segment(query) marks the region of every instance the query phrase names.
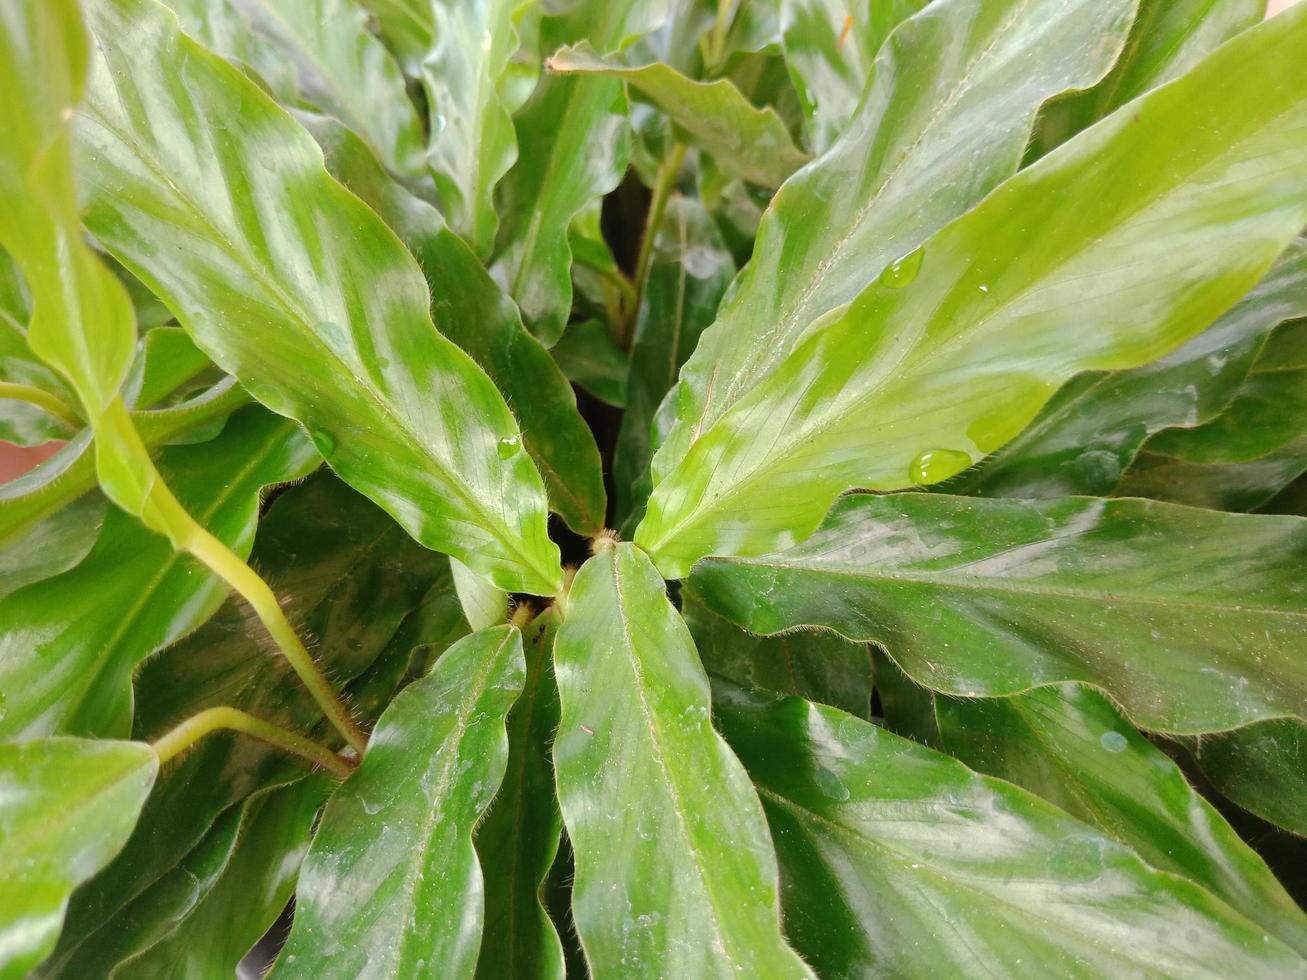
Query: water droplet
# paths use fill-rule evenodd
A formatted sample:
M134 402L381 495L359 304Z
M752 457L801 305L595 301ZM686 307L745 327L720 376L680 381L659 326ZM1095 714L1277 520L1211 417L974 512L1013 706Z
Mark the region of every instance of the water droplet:
M1107 752L1118 753L1124 751L1127 747L1128 743L1126 738L1121 733L1114 731L1108 731L1101 735L1099 740L1101 745Z
M432 117L431 124L432 134L434 135L443 131L447 123L446 118L441 114L437 114Z
M333 435L324 430L316 429L310 429L309 434L312 441L324 459L330 460L336 446L336 441Z
M913 461L909 469L909 477L914 484L925 484L938 482L965 470L971 463L971 458L967 453L949 449L939 449L923 452Z
M822 793L829 798L839 801L849 800L850 796L849 790L835 773L824 767L817 767L814 774L815 780Z
M918 248L891 262L881 273L879 277L880 283L889 288L903 288L910 284L917 276L921 269L924 257L924 248Z
M499 457L506 460L511 458L519 452L521 447L520 438L517 436L510 436L499 440L497 448Z

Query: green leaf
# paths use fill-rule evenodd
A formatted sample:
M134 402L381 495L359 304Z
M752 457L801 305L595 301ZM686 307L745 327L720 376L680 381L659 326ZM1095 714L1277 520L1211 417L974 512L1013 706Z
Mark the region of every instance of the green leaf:
M873 71L873 64L883 42L900 22L917 13L930 0L892 0L870 4L849 0L782 0L780 7L780 31L785 60L802 105L807 124L810 147L819 154L829 148L854 115Z
M498 789L509 753L503 720L523 687L524 665L520 633L513 626L501 626L466 637L443 655L430 675L401 692L380 719L360 768L334 795L323 815L301 873L294 926L273 974L278 977L471 977L481 939L483 881L472 840L473 830Z
M0 686L11 693L0 726L0 737L65 734L125 737L132 729L131 679L135 667L150 654L194 629L216 611L228 591L223 583L128 514L115 510L108 513L93 549L74 568L11 593L0 604ZM303 477L320 463L315 449L294 424L252 406L232 419L222 436L210 443L168 449L160 457L160 471L188 511L212 533L243 556L250 554L263 487Z
M1032 498L1077 494L1103 495L1111 493L1147 438L1170 426L1193 427L1209 421L1228 406L1242 385L1268 336L1281 321L1307 315L1307 241L1296 239L1256 287L1205 331L1161 359L1132 370L1081 374L1063 386L1029 427L978 466L941 487L953 493Z
M148 746L131 743L60 738L0 745L0 878L5 884L5 901L0 904L0 978L19 980L49 954L60 932L70 892L107 863L122 847L154 782L159 762Z
M754 778L772 828L784 874L786 926L796 945L824 976L884 975L901 976L1057 975L1062 976L1280 976L1301 973L1304 960L1198 886L1147 866L1136 854L1036 797L999 780L977 775L959 763L829 707L794 698L768 703L741 695L719 701L718 716L728 739Z
M630 358L615 343L605 323L599 319L589 319L569 326L567 331L550 352L558 366L570 380L607 404L620 408L626 404Z
M1148 497L1222 510L1243 511L1261 507L1307 469L1307 323L1288 323L1275 332L1224 412L1202 425L1191 429L1171 428L1156 434L1145 445L1143 452L1115 489L1117 494Z
M711 218L698 201L675 194L670 199L655 238L636 323L626 382L626 401L613 459L617 527L623 525L634 512L643 512L644 498L639 489L652 457L651 430L658 407L676 380L677 372L694 349L704 329L712 322L722 297L735 272L734 262Z
M404 68L411 75L417 75L421 61L429 51L434 37L434 5L427 3L414 3L409 0L359 0L359 5L369 12L383 39L396 54Z
M775 865L762 814L745 774L709 721L709 686L685 625L665 596L663 583L647 558L630 544L616 544L584 564L572 586L554 653L562 713L554 750L559 802L575 855L576 869L572 905L575 922L591 971L598 976L806 976L808 971L781 938Z
M296 623L314 638L317 658L339 687L361 674L385 650L411 612L439 585L453 597L446 562L411 540L384 512L325 472L279 496L261 523L253 557ZM99 945L99 929L109 927L115 913L171 870L202 840L219 814L257 791L296 780L306 772L304 764L254 739L217 733L168 766L147 803L137 829L119 857L75 896L61 945L61 955L83 943ZM198 631L144 663L137 674L134 738L156 738L180 719L217 705L230 705L287 728L302 731L319 727L323 742L337 737L284 658L271 655L246 606L233 598Z
M1302 777L1307 770L1307 734L1301 722L1291 719L1275 719L1228 731L1185 740L1195 763L1216 789L1243 808L1300 836L1307 837L1307 781Z
M503 90L512 79L505 74L519 41L513 22L527 4L524 0L432 0L434 44L422 64L422 77L432 111L428 157L446 219L482 259L490 257L498 224L493 198L495 187L518 157L509 93Z
M557 342L566 324L572 300L570 269L572 258L567 234L572 218L616 186L626 168L630 142L626 101L621 84L611 79L552 77L542 79L534 94L514 119L519 158L501 183L499 207L501 218L493 272L516 301L533 333L548 347ZM543 19L540 29L541 51L586 39L601 53L618 50L666 17L666 0L580 0L563 15Z
M970 208L1016 170L1039 104L1055 94L1091 83L1106 72L1125 37L1136 0L999 0L978 11L971 0L942 0L901 26L877 61L865 101L832 149L785 184L772 201L759 227L752 257L733 293L682 372L677 424L655 460L655 485L663 481L694 442L790 353L808 326L852 300L892 262L917 248L928 236Z
M558 74L619 78L670 118L682 140L711 155L720 166L738 176L764 187L777 187L808 160L808 156L795 146L782 120L771 107L755 108L727 78L704 83L687 77L665 63L631 65L598 56L589 45L562 48L548 59L545 67Z
M1136 731L1102 695L1078 684L1043 687L1022 695L996 700L933 699L943 750L971 768L1021 786L1130 847L1153 867L1189 878L1299 952L1307 956L1307 919L1264 864L1216 811L1191 787L1174 763Z
M906 673L921 685L953 695L990 697L1018 693L1035 686L1077 680L1105 689L1136 723L1152 731L1205 732L1289 714L1307 717L1307 678L1300 652L1307 637L1307 595L1293 573L1307 552L1307 520L1292 517L1228 515L1146 501L1067 498L1049 501L992 500L912 493L896 495L849 495L838 502L820 531L797 548L754 559L707 559L695 568L690 584L710 607L753 632L772 633L804 625L831 628L852 639L879 642Z
M592 534L602 528L606 501L599 453L593 436L577 410L574 393L550 355L524 327L518 310L485 270L467 245L447 227L438 212L391 180L352 133L328 119L300 117L323 146L329 171L376 211L390 225L417 260L431 286L431 312L438 329L471 356L499 387L521 426L522 443L543 476L551 505L577 533Z
M1037 135L1036 148L1045 153L1089 125L1151 89L1182 76L1216 48L1240 32L1257 24L1265 17L1267 0L1142 0L1126 46L1108 76L1087 91L1068 96L1047 107Z
M0 381L30 386L54 395L70 408L78 404L76 397L61 377L34 354L28 344L25 330L4 310L0 308ZM0 397L0 440L23 446L37 445L51 440L69 438L73 430L70 425L51 414L48 410L24 401Z
M72 956L54 956L44 962L36 976L65 978L109 977L115 967L125 959L145 951L165 938L200 903L222 874L235 851L243 812L238 806L221 815L201 842L170 871L119 912L97 936L97 942L80 944Z
M507 717L508 759L501 787L476 830L475 843L484 877L485 920L476 973L487 980L515 977L563 978L563 951L559 936L541 901L543 884L558 851L562 822L555 793L551 746L559 721L559 703L552 662L553 645L558 623L557 613L549 610L526 627L524 638L526 669L523 691Z
M454 584L464 616L474 631L504 624L508 617L509 597L455 559L451 559L451 571Z
M663 574L677 578L705 553L756 554L800 540L816 527L834 496L851 487L885 490L942 481L1019 434L1064 380L1080 371L1130 368L1165 354L1206 326L1255 284L1307 221L1307 60L1283 56L1307 42L1307 8L1299 7L1236 38L1178 82L1156 90L1013 178L886 273L822 329L814 329L782 365L715 424L710 421L684 461L656 487L636 540L653 554ZM1093 309L1095 329L1083 330L1084 310Z
M426 546L454 554L507 589L549 594L558 588L557 550L547 538L544 490L527 454L515 452L522 435L491 381L430 323L424 279L397 239L363 204L328 177L312 139L239 72L179 32L175 18L150 0L93 0L88 9L99 48L78 133L89 228L101 243L169 304L199 346L271 409L301 421L340 476L377 501Z
M811 631L766 637L750 634L716 613L686 587L682 589L682 612L703 664L710 677L723 678L747 690L798 696L839 708L861 718L870 719L873 675L872 655L866 644L849 642L834 634Z
M301 862L309 846L311 827L333 784L320 774L256 797L247 803L242 814L240 843L215 884L167 937L138 956L123 961L110 976L127 980L137 977L172 978L226 977L235 974L238 962L274 923L292 895Z

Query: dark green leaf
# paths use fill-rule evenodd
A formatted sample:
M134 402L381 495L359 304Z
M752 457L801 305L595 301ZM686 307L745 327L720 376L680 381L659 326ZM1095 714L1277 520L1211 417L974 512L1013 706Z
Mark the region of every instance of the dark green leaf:
M629 356L617 346L604 322L598 319L590 319L572 325L550 352L559 367L569 379L609 405L620 407L626 404L629 366Z
M782 862L787 931L824 976L1102 976L1269 977L1301 974L1303 959L1195 884L1149 868L1133 852L1021 789L971 772L959 763L834 709L795 698L767 703L738 695L717 705L724 731L758 785Z
M0 737L68 734L125 737L131 730L133 669L150 654L194 629L216 611L228 591L223 583L125 512L114 510L107 515L96 544L81 562L62 574L25 586L0 602L0 686L11 693L0 726ZM253 541L263 487L303 477L320 463L315 449L294 424L252 406L232 419L222 436L210 443L168 449L160 458L160 471L187 510L206 528L244 557Z
M501 626L466 637L443 655L430 675L402 691L380 719L358 771L338 790L326 808L301 872L293 930L275 968L276 977L471 977L481 939L483 880L472 841L473 830L499 787L509 752L503 720L522 689L524 669L521 635L513 626Z
M1307 587L1293 572L1307 557L1307 519L1221 514L1146 501L1079 498L1027 502L912 494L849 495L837 503L821 530L799 547L754 559L708 559L696 567L690 584L712 608L755 633L772 633L805 625L829 627L853 639L878 642L917 683L949 694L986 697L1017 693L1041 685L1077 679L1104 688L1142 728L1202 733L1292 713L1307 718L1307 671L1300 653L1307 639Z
M0 745L0 881L4 881L5 897L0 906L0 977L10 980L22 978L53 948L62 926L70 892L107 863L124 846L158 770L158 759L148 746L133 743L59 738Z
M202 349L273 410L301 421L340 476L384 506L424 545L454 553L507 589L552 594L560 584L556 547L547 539L545 493L511 414L487 377L430 323L425 283L414 261L374 214L326 174L312 139L239 72L179 32L175 19L150 0L94 0L87 7L99 47L78 132L89 227L99 240L171 307Z
M1307 8L1298 6L1233 40L1182 79L1149 94L1021 173L901 261L795 350L784 363L715 423L707 417L701 437L677 468L657 485L637 537L667 576L682 577L695 559L707 554L757 554L801 540L817 526L833 498L850 487L884 490L940 482L1019 434L1065 379L1082 370L1124 369L1158 358L1200 331L1254 285L1307 221L1307 60L1288 55L1307 42ZM1093 308L1095 329L1083 329L1084 309ZM686 388L683 384L679 425L686 426ZM677 442L673 432L654 463ZM1068 207L1079 220L1063 220Z
M647 558L630 544L615 544L588 561L574 580L554 650L562 714L554 751L559 800L577 862L572 904L576 925L591 971L598 976L771 977L808 975L780 934L774 859L761 811L741 767L711 725L708 684L686 627L665 596L663 583Z
M1301 722L1293 719L1276 719L1186 741L1196 763L1203 773L1220 792L1245 809L1300 836L1307 837L1307 733Z

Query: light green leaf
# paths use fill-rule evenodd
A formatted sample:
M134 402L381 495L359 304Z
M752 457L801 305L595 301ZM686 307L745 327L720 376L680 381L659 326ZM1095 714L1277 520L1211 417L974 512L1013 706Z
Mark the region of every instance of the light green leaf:
M1136 723L1150 730L1192 733L1225 729L1265 718L1293 715L1307 718L1307 671L1300 653L1307 638L1307 590L1292 572L1307 556L1307 520L1295 517L1228 515L1146 501L1069 498L1047 501L991 500L913 493L896 495L849 495L836 504L821 530L797 548L753 559L708 559L697 566L690 583L706 604L752 632L768 634L805 625L831 628L852 639L879 642L906 673L923 686L953 695L986 697L1013 694L1041 685L1077 680L1105 689Z
M463 639L442 656L429 676L409 687L396 698L379 721L359 770L334 794L323 815L301 873L293 930L273 972L275 977L375 977L452 978L472 976L481 940L483 880L472 841L473 830L500 785L509 751L503 721L523 686L524 668L521 635L513 626L500 626Z
M559 801L575 855L576 869L572 903L574 919L591 970L596 976L789 977L809 975L780 934L774 859L760 808L743 771L709 721L709 686L686 627L666 597L662 581L647 558L630 544L616 544L587 561L573 583L554 653L562 713L554 751Z
M1038 106L1052 95L1088 84L1105 74L1125 37L1136 0L999 0L981 5L974 0L941 0L901 25L878 59L866 99L831 151L783 185L764 215L750 261L728 301L682 371L677 424L655 459L654 484L662 482L702 434L787 356L810 325L856 297L893 261L917 248L925 238L973 206L1016 170Z
M465 618L474 631L504 624L508 617L509 597L456 559L451 559L450 564L453 581Z
M70 892L108 862L123 847L154 781L159 761L148 746L132 743L61 738L0 745L0 880L4 881L5 899L0 905L0 978L20 980L51 951L60 932Z
M952 493L1033 498L1077 494L1111 494L1147 437L1169 426L1193 427L1208 422L1227 407L1248 374L1268 336L1281 321L1307 315L1307 242L1299 237L1290 246L1256 287L1205 331L1161 359L1132 370L1081 374L1062 387L1032 424L999 451L940 488Z
M656 234L636 325L627 374L625 407L613 456L613 477L616 505L616 526L621 526L637 512L643 513L645 498L640 488L652 456L651 430L658 407L675 382L678 370L693 351L703 330L710 324L735 271L734 262L712 220L699 202L675 194L670 200Z
M78 138L88 210L84 220L100 242L168 303L200 347L271 409L301 421L338 474L390 511L422 544L457 555L507 589L549 594L558 588L557 550L546 536L544 490L528 454L517 452L522 434L489 379L431 324L423 275L392 233L359 201L326 175L312 139L240 73L181 33L173 16L150 0L95 0L88 6L98 49Z
M657 485L636 541L651 552L665 576L679 577L704 554L757 554L804 539L839 493L851 487L885 490L943 481L1019 434L1063 381L1082 370L1126 369L1159 357L1200 331L1251 288L1307 221L1307 60L1286 55L1307 43L1307 9L1299 6L1230 42L1183 79L1149 94L1009 181L888 271L823 328L813 329L787 360L715 424L710 420L677 471Z
M438 329L471 356L494 381L518 419L523 445L542 474L552 508L578 533L591 534L602 528L606 501L600 459L594 437L577 411L574 393L549 354L524 327L517 309L460 238L447 228L437 211L393 182L356 138L340 125L320 117L300 117L324 148L327 168L389 224L420 264L431 289L431 312Z
M431 109L428 157L440 198L442 212L455 232L462 236L482 259L490 257L498 224L493 197L495 186L517 159L516 139L511 114L511 92L502 91L512 79L505 74L519 41L513 22L528 0L431 0L434 42L422 65L422 78Z
M1245 809L1300 836L1307 837L1307 736L1302 722L1292 719L1276 719L1225 732L1184 740L1201 772L1221 793Z
M1130 725L1103 696L1079 684L1048 686L1014 697L994 700L934 698L942 745L937 746L974 770L1010 781L1040 796L1133 849L1152 866L1190 879L1302 954L1307 956L1307 919L1253 850L1246 845L1213 807L1191 787L1177 766Z
M764 187L777 187L808 160L808 156L795 146L782 120L771 107L755 108L727 78L704 83L687 77L665 63L627 65L617 60L601 58L588 45L562 48L548 59L546 67L557 74L596 75L620 79L670 118L684 141L711 155L720 166L736 175Z
M612 79L552 77L542 79L534 94L514 119L519 157L501 184L499 211L501 218L493 272L517 302L530 329L548 348L558 341L571 308L570 251L567 232L573 217L617 185L626 167L630 142L626 101L621 84ZM541 51L586 39L602 54L618 50L662 21L666 14L666 0L579 0L563 15L543 19L540 28Z
M559 848L562 822L555 793L551 746L559 721L559 703L552 663L553 645L558 623L557 612L550 610L533 621L524 632L526 671L523 690L506 719L509 755L501 787L476 831L475 842L485 881L485 920L476 973L485 980L516 977L563 978L564 974L563 949L556 930L541 901L541 889Z
M109 512L93 549L78 565L59 575L31 584L0 601L0 688L10 692L0 724L0 739L65 734L124 737L132 730L131 678L139 662L204 622L221 604L227 592L226 585L125 512ZM160 456L160 472L186 508L208 530L244 557L251 549L263 487L303 477L320 464L316 450L294 424L252 406L232 419L222 436L212 442L169 449Z
M75 395L59 375L34 354L28 344L25 330L4 309L0 308L0 381L29 386L54 395L70 410L79 404ZM68 439L74 431L72 426L51 413L48 409L20 400L0 396L0 440L23 446L37 445L55 439Z
M971 772L964 765L832 708L794 698L768 703L740 694L717 703L723 731L755 780L772 828L784 874L786 930L823 976L1025 976L1269 977L1302 975L1305 962L1292 950L1196 885L1148 866L1133 852L1021 789Z
M930 0L892 0L869 3L864 0L780 0L780 29L785 60L807 118L809 145L818 155L829 148L855 113L872 74L874 61L885 39L899 23L918 12Z

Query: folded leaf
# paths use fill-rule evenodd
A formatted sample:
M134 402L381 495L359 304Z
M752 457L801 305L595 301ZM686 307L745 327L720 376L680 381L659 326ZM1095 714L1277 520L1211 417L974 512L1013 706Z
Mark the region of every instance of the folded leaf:
M757 554L804 539L836 496L850 487L884 490L943 481L1018 435L1063 381L1079 371L1127 368L1157 358L1200 331L1250 289L1307 221L1307 60L1288 55L1307 42L1307 8L1298 7L1236 38L1179 81L1156 90L1013 178L886 273L822 329L814 329L785 362L714 424L710 418L689 456L656 488L636 541L652 553L663 574L677 578L704 554ZM1085 310L1092 310L1092 329L1085 329ZM1069 207L1079 220L1062 220Z
M1105 689L1134 721L1146 729L1189 733L1220 730L1279 715L1307 716L1307 673L1300 652L1307 641L1307 596L1294 573L1307 554L1307 520L1292 517L1229 515L1144 501L1068 498L1052 501L989 500L928 494L851 495L838 502L820 531L799 547L754 559L707 559L696 568L690 584L710 607L753 632L772 633L805 625L831 628L852 639L879 642L906 673L923 686L953 695L990 697L1016 693L1041 685L1077 679Z
M1300 836L1307 837L1307 782L1303 775L1307 770L1307 731L1299 720L1275 719L1226 732L1185 740L1198 767L1220 792L1245 809Z
M669 117L684 140L711 156L723 169L763 187L777 187L808 160L808 156L795 146L782 120L771 107L755 108L727 78L706 82L692 80L665 63L631 65L599 57L591 47L584 45L560 50L549 58L545 67L558 74L600 75L620 79Z
M1307 957L1307 919L1255 852L1245 844L1214 808L1191 787L1177 766L1130 725L1102 695L1077 684L1044 687L1016 697L993 700L934 699L942 743L939 747L974 770L1010 781L1049 801L1133 849L1152 866L1190 879Z
M483 880L472 841L473 830L498 788L509 755L503 720L522 689L524 669L521 635L513 626L500 626L469 636L445 652L430 675L401 692L380 719L360 768L334 795L323 814L300 877L293 930L273 972L276 977L471 977L481 939Z
M573 217L617 185L626 167L630 141L626 101L621 84L611 79L553 77L545 77L514 119L519 157L502 182L499 210L501 218L493 271L516 301L532 331L548 348L561 337L571 306L571 252L566 231ZM656 26L666 16L666 0L579 0L563 15L544 19L540 28L541 51L586 39L601 53L622 49L633 38Z
M227 594L226 585L127 513L109 511L93 549L75 568L15 591L0 602L0 688L10 692L0 726L0 738L65 734L125 737L131 732L132 706L131 681L135 667L149 655L194 629L216 611ZM214 442L168 449L159 457L160 472L184 506L204 527L244 557L252 546L263 487L304 477L320 464L318 454L297 426L253 406L236 416Z
M101 243L169 304L198 345L272 410L300 420L339 475L387 509L424 545L457 555L506 589L552 594L560 581L556 549L546 536L544 491L509 410L487 377L430 323L424 279L413 260L374 214L326 174L312 139L243 75L181 33L174 18L151 0L92 0L87 9L99 47L78 132L89 227Z
M877 54L888 35L899 23L918 12L929 0L893 0L871 4L841 0L782 0L780 7L780 31L785 60L807 118L809 143L816 153L824 152L836 139L855 112L861 100Z
M524 5L523 0L435 0L432 4L434 43L422 64L422 79L432 111L428 157L440 197L442 211L453 230L463 237L481 258L490 257L498 224L493 198L496 185L517 159L517 143L510 111L513 107L500 88L507 83L506 71L519 41L514 25L515 16Z
M584 564L572 586L554 653L562 713L554 750L559 800L576 859L572 912L589 967L595 976L773 977L810 975L780 934L775 865L762 814L742 769L711 725L707 682L687 629L665 595L663 583L646 557L629 544L616 544Z
M660 403L675 383L679 369L693 351L703 330L710 324L735 271L734 262L712 220L700 202L675 194L669 201L655 239L637 318L626 381L626 401L613 459L617 527L626 522L634 511L643 511L644 499L639 487L652 457L651 427Z
M563 950L557 931L542 905L541 892L559 847L562 823L554 787L551 746L559 721L558 695L552 667L553 643L559 621L556 612L545 612L528 626L523 637L526 665L524 688L507 717L508 759L501 787L476 831L475 843L485 882L485 923L476 968L477 976L490 980L513 977L563 978L564 974Z
M1281 321L1307 315L1307 240L1296 239L1256 287L1207 329L1165 357L1132 370L1081 374L1060 389L1034 422L1001 449L941 488L953 493L1031 498L1078 494L1103 495L1111 493L1149 435L1171 426L1193 427L1208 422L1227 407L1246 378L1268 336Z
M1039 105L1053 95L1094 82L1107 71L1126 36L1136 0L1000 0L982 5L973 0L941 0L901 25L877 59L866 97L841 137L822 158L787 182L772 201L758 229L752 257L733 294L683 370L676 426L655 460L655 485L665 479L694 441L784 359L810 324L853 299L896 259L916 249L925 238L979 202L992 189L1016 170Z
M485 270L467 245L447 227L438 212L391 180L352 133L328 119L300 116L324 148L328 170L371 207L390 225L419 263L431 288L431 312L437 328L479 363L498 387L521 425L523 445L542 474L552 507L578 534L592 534L603 527L606 502L599 454L594 437L576 409L576 399L565 377L539 342L524 328L518 310Z
M976 774L955 761L836 710L792 697L769 704L740 695L718 702L722 728L758 786L784 868L786 930L823 975L965 976L998 975L1268 977L1301 973L1304 961L1292 950L1194 884L1150 868L1131 851L1021 789Z
M132 829L158 769L158 759L148 746L134 743L58 738L0 745L0 879L5 883L5 900L0 905L0 977L11 980L25 977L52 949L61 929L70 891L105 865L120 849Z

